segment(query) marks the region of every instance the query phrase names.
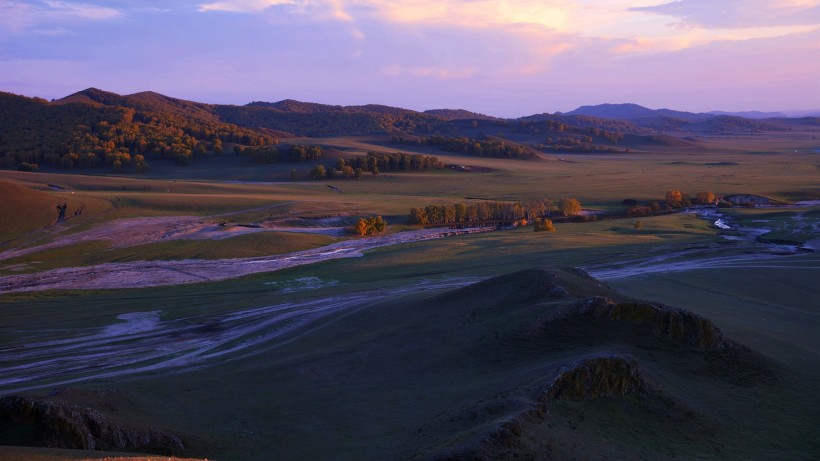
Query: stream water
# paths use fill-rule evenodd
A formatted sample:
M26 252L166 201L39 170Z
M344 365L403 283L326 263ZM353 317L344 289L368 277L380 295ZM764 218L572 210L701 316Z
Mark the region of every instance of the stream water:
M686 211L710 222L718 231L725 243L690 246L683 248L675 247L657 248L648 256L633 258L626 257L622 260L583 267L592 276L601 280L607 280L638 276L655 273L677 272L693 270L741 268L780 269L796 268L812 270L820 269L820 256L815 257L817 238L802 245L777 243L761 241L760 237L775 229L773 223L766 220L759 220L760 227L755 227L740 225L736 220L715 208L697 208ZM814 253L809 261L801 261L788 257L809 253ZM818 206L818 202L812 201L799 204L804 207ZM802 214L798 213L792 219L802 220Z

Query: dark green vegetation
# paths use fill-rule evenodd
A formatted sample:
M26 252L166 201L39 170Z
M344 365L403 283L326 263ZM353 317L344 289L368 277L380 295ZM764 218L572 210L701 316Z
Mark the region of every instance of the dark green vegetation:
M820 456L816 433L820 426L817 285L817 207L783 205L818 198L818 132L811 121L766 121L709 135L708 117L667 124L700 131L661 134L649 126L661 120L610 120L587 115L545 115L510 121L456 111L413 112L379 106L348 108L286 102L235 107L205 105L145 94L122 97L86 91L58 105L24 99L33 118L70 111L101 140L106 137L91 117L109 113L111 126L159 133L173 125L207 151L184 168L147 153L150 170L139 176L110 174L111 168L71 171L42 162L38 172L0 171L0 276L61 277L51 269L79 266L102 275L114 263L134 265L122 278L142 278L158 260L214 260L269 256L340 243L366 242L420 228L406 214L413 208L446 224L466 221L472 211L519 221L517 228L364 249L361 255L217 282L135 289L72 290L16 292L0 296L0 443L104 448L213 459L813 459ZM496 158L420 142L438 132L442 136L550 152L562 137L595 149L530 158ZM698 199L702 190L738 203L718 210L734 228L720 235L710 220L678 211L674 204ZM0 447L0 458L67 459L71 452ZM55 151L44 127L14 139L13 157L43 140L43 155ZM389 222L381 237L344 235L363 215ZM546 198L576 197L579 204L566 200L566 214L583 211L600 219L560 219ZM275 153L275 161L261 164L233 152L236 145L257 153L257 161ZM346 176L345 167L361 180L326 182L328 169ZM181 117L171 124L139 115L153 111ZM774 200L777 208L753 208L756 195ZM228 275L245 263L234 260L217 268ZM303 181L318 162L323 170L317 181ZM67 205L66 220L55 223L61 204ZM293 137L293 133L326 133L322 138ZM116 138L114 150L133 152ZM554 224L539 218L551 208ZM117 119L133 109L132 122ZM200 133L194 119L214 133ZM59 116L67 127L75 116ZM223 154L208 151L221 143Z

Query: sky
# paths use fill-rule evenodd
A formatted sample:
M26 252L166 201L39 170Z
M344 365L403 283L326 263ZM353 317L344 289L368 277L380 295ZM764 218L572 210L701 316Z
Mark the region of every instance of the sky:
M340 105L383 104L417 110L459 108L504 117L569 111L581 105L632 102L648 107L694 111L775 111L820 109L820 0L217 0L82 0L0 0L0 91L53 99L90 87L126 94L149 90L179 98L211 103L232 104L289 99Z

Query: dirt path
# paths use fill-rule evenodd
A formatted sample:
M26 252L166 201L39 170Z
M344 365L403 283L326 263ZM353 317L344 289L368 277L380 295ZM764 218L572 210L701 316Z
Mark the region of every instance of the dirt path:
M215 362L251 356L282 344L297 334L307 334L332 323L331 314L358 309L379 301L419 291L459 288L479 280L474 278L455 278L435 281L425 281L398 288L301 300L217 315L201 316L165 321L160 320L160 311L136 312L117 316L122 321L103 328L90 328L75 331L73 337L56 340L43 340L43 331L13 332L13 342L0 349L0 395L27 391L46 386L61 386L90 379L110 378L140 373L206 366Z
M0 277L0 293L57 289L94 289L139 288L224 280L262 272L268 272L332 259L361 256L364 251L375 248L488 230L479 228L457 230L436 228L403 232L382 236L353 239L334 243L323 247L280 255L265 257L207 260L137 261L125 263L109 263L95 266L63 268L36 273Z

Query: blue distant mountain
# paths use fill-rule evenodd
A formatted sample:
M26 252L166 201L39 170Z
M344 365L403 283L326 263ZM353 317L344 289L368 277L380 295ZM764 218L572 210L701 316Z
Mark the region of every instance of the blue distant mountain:
M622 104L604 104L589 106L582 106L572 111L566 113L563 115L581 115L605 118L628 120L636 120L660 117L670 117L690 121L696 121L706 119L715 115L707 114L699 114L688 112L665 109L651 109L632 103L624 103Z
M781 112L773 112L751 111L732 112L718 111L711 111L707 114L714 115L723 115L740 117L752 119L784 118L789 116Z

